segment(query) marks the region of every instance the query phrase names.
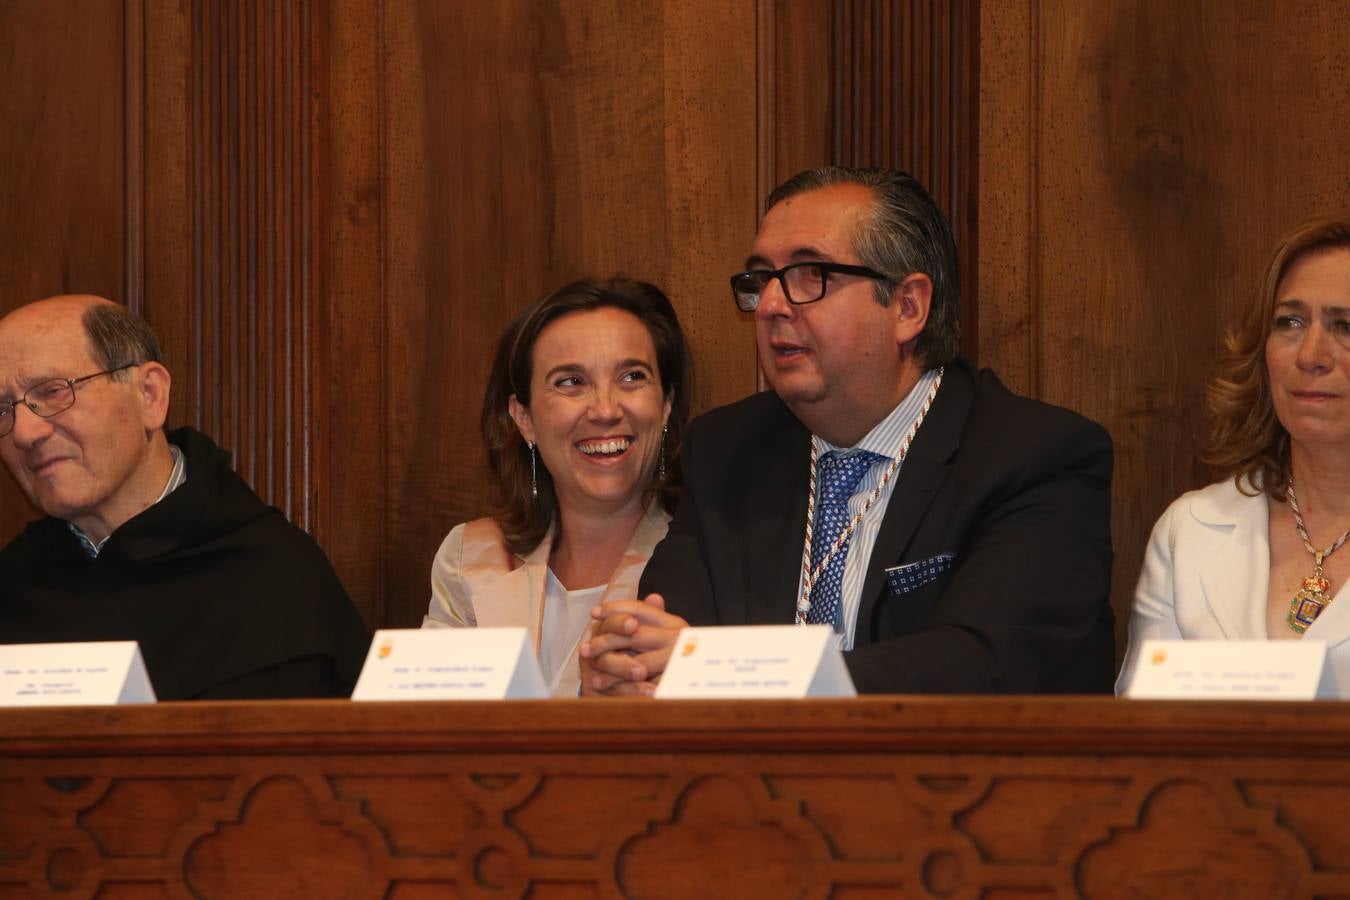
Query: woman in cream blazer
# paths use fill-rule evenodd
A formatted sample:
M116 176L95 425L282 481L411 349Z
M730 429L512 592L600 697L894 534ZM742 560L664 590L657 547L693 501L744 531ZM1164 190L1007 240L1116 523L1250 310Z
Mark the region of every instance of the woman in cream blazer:
M493 518L482 518L454 527L434 557L431 576L432 596L424 627L527 627L530 640L542 662L558 660L549 678L551 695L577 697L579 686L577 647L585 631L579 631L554 649L542 646L546 597L550 578L548 562L552 544L551 533L532 551L522 557L507 549L500 527ZM590 605L614 599L631 599L637 596L639 579L657 543L665 536L670 516L656 503L640 521L630 544L612 578Z
M636 599L640 576L657 543L665 536L678 481L678 446L687 412L688 366L684 340L673 307L661 291L650 284L617 278L572 282L521 312L500 338L484 398L482 428L500 501L497 514L456 526L440 546L430 571L432 594L423 627L526 627L551 694L574 697L579 694L578 645L590 628L590 611L603 600Z

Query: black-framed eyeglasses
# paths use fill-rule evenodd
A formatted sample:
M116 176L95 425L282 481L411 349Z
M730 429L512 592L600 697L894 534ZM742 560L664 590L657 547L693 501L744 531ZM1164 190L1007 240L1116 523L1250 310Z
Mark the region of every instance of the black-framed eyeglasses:
M0 438L9 434L13 429L17 416L17 408L20 404L41 418L50 418L72 407L76 400L76 386L96 378L113 374L141 363L128 363L108 370L72 379L50 379L32 386L17 401L0 401Z
M797 306L818 301L826 294L830 274L842 274L887 281L887 276L865 266L819 261L792 264L776 270L751 270L731 276L730 283L737 307L743 311L752 312L758 307L762 291L771 279L778 279L788 302Z

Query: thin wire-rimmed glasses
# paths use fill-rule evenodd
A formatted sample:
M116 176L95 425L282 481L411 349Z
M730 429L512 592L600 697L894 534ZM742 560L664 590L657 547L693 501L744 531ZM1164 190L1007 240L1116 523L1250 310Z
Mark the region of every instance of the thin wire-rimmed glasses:
M776 270L751 270L731 276L730 282L736 306L743 311L752 312L758 307L762 291L771 279L778 279L788 302L797 306L818 301L826 294L830 274L844 274L885 281L888 277L869 267L831 262L814 261L791 264Z
M22 405L39 417L50 418L72 407L76 400L76 386L93 379L115 373L140 364L128 363L108 370L72 379L50 379L32 386L17 401L0 401L0 439L9 434L13 429L17 416L17 406Z

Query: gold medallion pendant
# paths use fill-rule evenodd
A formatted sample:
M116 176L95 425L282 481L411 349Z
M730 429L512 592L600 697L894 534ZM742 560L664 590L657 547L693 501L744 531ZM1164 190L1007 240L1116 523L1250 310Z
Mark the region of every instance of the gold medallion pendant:
M1324 550L1318 550L1313 544L1302 517L1295 493L1292 474L1286 489L1286 497L1294 517L1295 527L1304 546L1314 559L1312 574L1302 580L1303 588L1296 593L1290 603L1290 610L1286 619L1287 626L1298 635L1304 634L1334 597L1329 594L1330 583L1324 574L1324 560L1350 540L1350 528L1343 532L1337 540Z
M1301 635L1308 629L1332 599L1326 594L1331 584L1320 572L1304 578L1302 589L1296 593L1290 603L1290 609L1286 621L1291 630Z

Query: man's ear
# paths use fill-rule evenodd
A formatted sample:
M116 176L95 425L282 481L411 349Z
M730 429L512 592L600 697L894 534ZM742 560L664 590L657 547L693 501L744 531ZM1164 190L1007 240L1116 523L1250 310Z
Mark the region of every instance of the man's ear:
M922 333L926 325L932 301L933 284L930 278L922 273L912 273L897 285L892 292L892 302L896 307L896 337L897 345L902 347L910 343Z
M512 394L508 399L508 411L522 436L527 442L536 442L531 416L528 408L519 402L516 395Z
M147 432L154 432L163 428L167 419L171 388L171 375L165 366L157 362L146 362L137 367L135 383L142 412L143 422Z

